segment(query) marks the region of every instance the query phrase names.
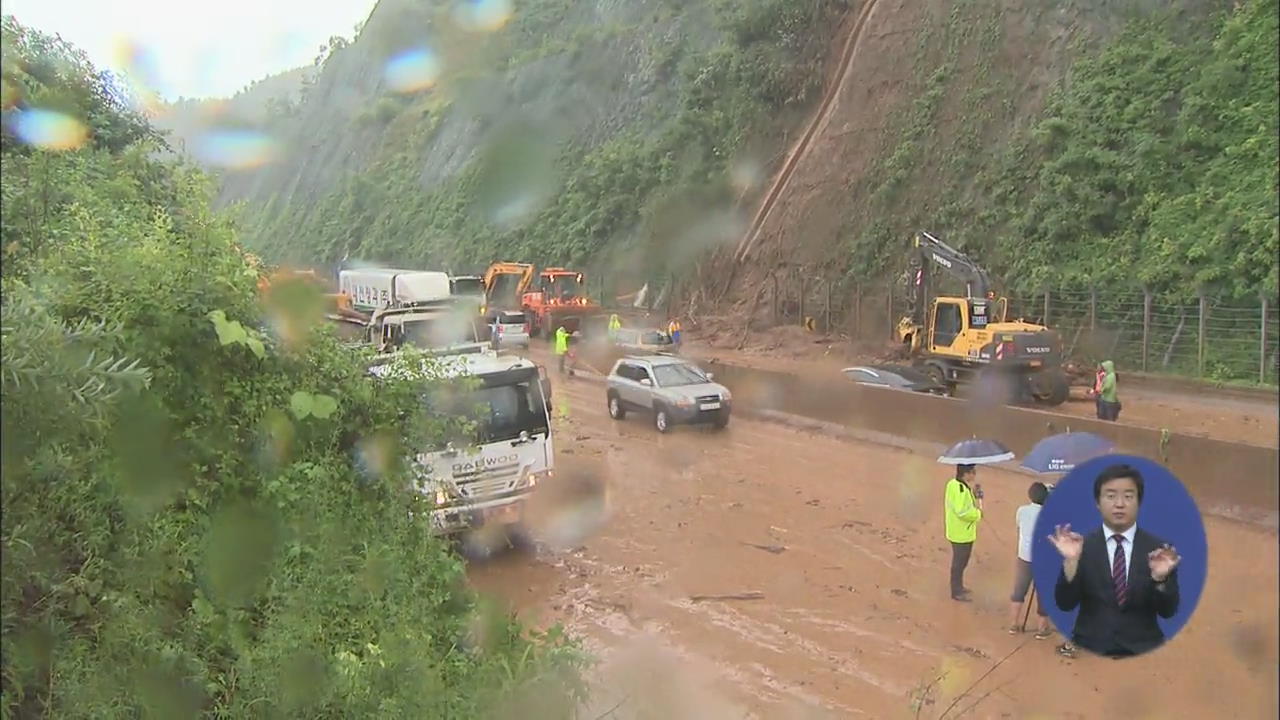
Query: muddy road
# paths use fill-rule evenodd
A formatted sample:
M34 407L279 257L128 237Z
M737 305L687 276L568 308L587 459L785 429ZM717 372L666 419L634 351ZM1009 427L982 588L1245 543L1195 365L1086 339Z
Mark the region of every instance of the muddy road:
M582 378L556 383L557 482L566 486L542 488L559 519L557 542L535 553L513 553L470 567L471 582L539 627L561 622L603 661L595 675L591 718L616 707L613 718L938 718L950 706L948 717L996 718L1193 717L1275 717L1277 710L1277 540L1274 533L1216 518L1205 520L1212 557L1208 586L1188 627L1155 655L1118 662L1088 657L1060 659L1052 641L1004 632L1016 537L1012 518L1030 480L1020 473L983 469L988 508L966 579L976 598L969 605L950 601L946 584L949 550L942 538L941 491L947 472L927 457L883 446L838 440L736 416L724 432L685 427L661 437L643 415L609 419L600 382ZM690 599L698 595L743 595L757 599ZM918 716L912 701L925 696Z

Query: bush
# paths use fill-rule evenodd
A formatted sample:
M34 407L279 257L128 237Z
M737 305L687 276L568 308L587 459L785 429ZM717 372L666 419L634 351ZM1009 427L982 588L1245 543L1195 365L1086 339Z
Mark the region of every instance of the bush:
M213 717L476 717L498 702L502 693L537 677L569 702L579 694L576 649L556 632L536 637L505 616L483 614L466 588L460 562L413 517L425 511L396 458L445 431L442 422L404 409L421 407L417 387L371 381L361 358L318 325L289 343L260 331L266 316L255 300L257 274L240 252L227 220L209 211L209 180L190 168L154 162L146 144L55 153L22 147L6 138L4 198L2 244L18 262L4 264L3 344L2 575L3 717L183 717L199 712ZM57 191L39 202L20 191L34 172Z

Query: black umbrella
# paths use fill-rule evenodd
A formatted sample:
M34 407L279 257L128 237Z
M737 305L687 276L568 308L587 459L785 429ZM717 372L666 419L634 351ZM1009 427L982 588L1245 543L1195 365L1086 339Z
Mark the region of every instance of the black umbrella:
M955 444L937 459L938 463L953 465L968 465L991 464L1009 461L1015 458L1014 453L997 441L972 438Z

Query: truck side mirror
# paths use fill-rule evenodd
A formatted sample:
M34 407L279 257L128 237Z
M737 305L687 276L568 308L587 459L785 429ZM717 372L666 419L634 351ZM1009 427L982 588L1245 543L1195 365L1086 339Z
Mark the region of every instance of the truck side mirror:
M651 379L646 377L639 380L640 384L647 387L652 387L653 383Z

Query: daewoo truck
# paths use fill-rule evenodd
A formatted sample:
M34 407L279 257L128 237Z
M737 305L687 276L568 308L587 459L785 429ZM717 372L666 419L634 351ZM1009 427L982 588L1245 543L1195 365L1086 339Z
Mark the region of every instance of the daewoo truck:
M502 356L485 348L432 358L398 353L380 359L369 371L379 378L398 378L422 383L422 398L429 413L466 418L474 430L468 444L435 443L414 448L413 487L430 501L430 532L439 536L456 535L485 525L520 526L524 516L524 506L534 489L553 474L554 452L549 406L542 369L527 359Z

